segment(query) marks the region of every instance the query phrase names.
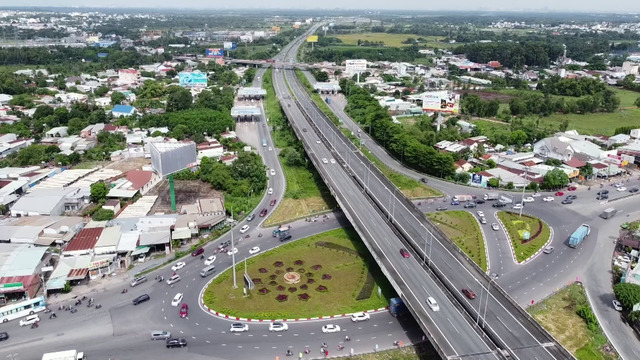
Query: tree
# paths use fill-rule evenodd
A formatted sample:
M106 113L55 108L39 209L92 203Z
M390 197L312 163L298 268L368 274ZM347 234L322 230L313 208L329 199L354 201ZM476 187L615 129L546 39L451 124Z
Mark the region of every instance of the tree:
M491 169L496 168L497 166L497 165L493 159L488 159L485 163L488 168Z
M561 188L568 185L569 181L568 175L562 170L558 168L554 168L553 170L547 172L544 177L542 185L542 189L556 189Z
M469 173L465 172L459 172L461 173L456 173L454 176L454 181L465 184L469 183L471 179L471 175Z
M510 143L510 144L514 145L521 146L526 143L528 138L527 133L522 130L516 130L511 133L509 137Z
M252 83L253 80L256 74L256 69L254 68L248 68L245 72L243 77L246 83Z
M591 163L586 163L586 165L581 168L580 169L580 175L584 176L585 177L589 177L593 175L593 167Z
M184 88L180 88L175 91L169 95L167 102L166 111L171 112L185 110L189 109L193 103L193 99L190 91Z
M627 310L631 310L635 304L640 303L640 286L635 284L627 283L621 283L614 285L613 289L615 295L618 300L622 304L623 308Z
M111 101L114 105L121 104L126 98L126 97L123 93L116 91L112 93L111 97Z
M92 184L90 188L90 193L91 199L94 203L98 203L102 200L106 199L107 193L108 195L109 190L107 186L104 182L99 182Z
M69 111L64 107L60 107L54 110L54 118L55 116L57 122L61 125L66 125L68 121L69 117Z
M325 82L329 81L329 76L327 72L323 71L319 71L314 74L317 81L320 82Z
M485 148L483 144L481 143L479 143L476 149L476 153L475 154L476 158L481 159L485 154Z
M639 97L635 100L634 105L640 108L640 97Z
M98 210L93 214L92 219L96 221L106 221L111 220L113 219L115 215L113 210L102 208Z
M33 115L33 119L36 120L43 118L47 116L54 115L54 109L51 107L47 105L41 105L36 108L36 110Z
M73 118L68 121L68 131L69 135L74 135L79 134L79 132L87 126L89 125L89 121L88 119L76 118L78 117L74 118Z
M284 149L283 149L280 155L285 159L287 164L294 167L302 166L305 164L305 160L302 154L298 151L292 147L288 147Z
M171 79L175 78L178 74L176 70L172 69L165 72L165 76L170 79Z
M108 93L109 89L110 88L104 85L99 87L94 90L94 94L98 97L102 97Z

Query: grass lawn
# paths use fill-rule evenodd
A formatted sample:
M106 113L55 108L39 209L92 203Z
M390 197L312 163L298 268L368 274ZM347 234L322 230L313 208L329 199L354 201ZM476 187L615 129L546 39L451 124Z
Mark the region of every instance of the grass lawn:
M76 169L92 169L99 166L105 166L111 163L112 162L106 161L101 161L85 160L87 161L82 161L71 168Z
M504 211L500 211L497 216L505 226L510 237L517 261L522 262L534 254L544 246L550 237L550 229L546 223L535 217L524 214L520 218L517 213ZM527 231L532 239L526 243L522 243L523 236ZM542 225L542 230L540 231L540 225Z
M225 314L254 319L301 318L349 313L388 306L388 299L394 295L394 291L353 229L337 229L328 232L291 242L247 260L248 273L255 283L255 289L248 291L248 297L243 297L243 286L233 290L232 269L228 270L213 280L204 293L204 301L207 306ZM287 284L283 275L292 272L300 275L300 282L293 284ZM244 262L240 261L236 269L238 278L241 283L244 270ZM287 300L279 301L276 297L287 296ZM382 291L382 296L378 297L378 286ZM241 259L246 254L239 254Z
M608 343L600 327L591 331L586 322L576 312L581 306L589 306L583 287L577 284L573 284L564 288L556 294L541 302L529 308L528 312L565 347L580 360L614 359L618 358L614 354L604 351L603 347Z
M460 248L479 266L485 271L487 270L487 261L485 249L485 242L478 224L473 215L466 211L451 211L430 213L426 216L431 220Z
M411 45L409 44L403 44L402 41L406 41L408 38L412 38L416 39L421 38L425 39L419 44L429 47L437 47L441 48L450 47L452 44L440 42L445 37L433 36L426 36L407 34L372 33L355 33L353 34L344 34L333 36L340 39L344 45L357 45L358 40L374 42L383 42L388 47L403 47Z
M608 87L608 89L613 90L620 99L620 108L636 107L634 104L637 98L640 98L640 92L637 92L616 87Z

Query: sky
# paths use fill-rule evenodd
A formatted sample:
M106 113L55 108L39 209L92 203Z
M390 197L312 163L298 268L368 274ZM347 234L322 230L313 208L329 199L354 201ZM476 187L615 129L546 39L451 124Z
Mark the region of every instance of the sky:
M233 9L244 8L315 9L379 9L416 10L457 10L468 11L472 10L495 11L522 11L533 10L583 12L640 12L640 0L619 0L613 1L591 0L490 0L472 0L440 1L410 0L393 1L385 0L317 0L313 1L295 0L248 0L237 2L225 0L133 0L28 0L24 2L10 2L14 6L76 6L107 7L111 8L124 7L179 8L206 8ZM0 1L0 6L4 1Z

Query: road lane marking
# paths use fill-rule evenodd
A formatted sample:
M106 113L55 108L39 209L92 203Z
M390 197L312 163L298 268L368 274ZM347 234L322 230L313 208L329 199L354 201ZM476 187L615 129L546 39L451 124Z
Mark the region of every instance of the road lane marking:
M454 325L448 317L447 320L458 334L460 334L460 333L457 328L457 327L454 326Z

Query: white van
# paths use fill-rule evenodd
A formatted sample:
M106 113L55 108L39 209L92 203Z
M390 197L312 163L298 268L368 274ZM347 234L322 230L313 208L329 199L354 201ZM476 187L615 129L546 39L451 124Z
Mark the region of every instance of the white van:
M214 273L215 271L215 266L213 265L206 267L201 270L200 275L202 277L206 277Z
M32 325L32 324L40 321L40 319L38 315L34 314L28 316L23 319L20 320L19 324L22 328L22 326Z
M168 285L171 285L181 280L180 276L176 274L176 275L171 276L166 282Z

